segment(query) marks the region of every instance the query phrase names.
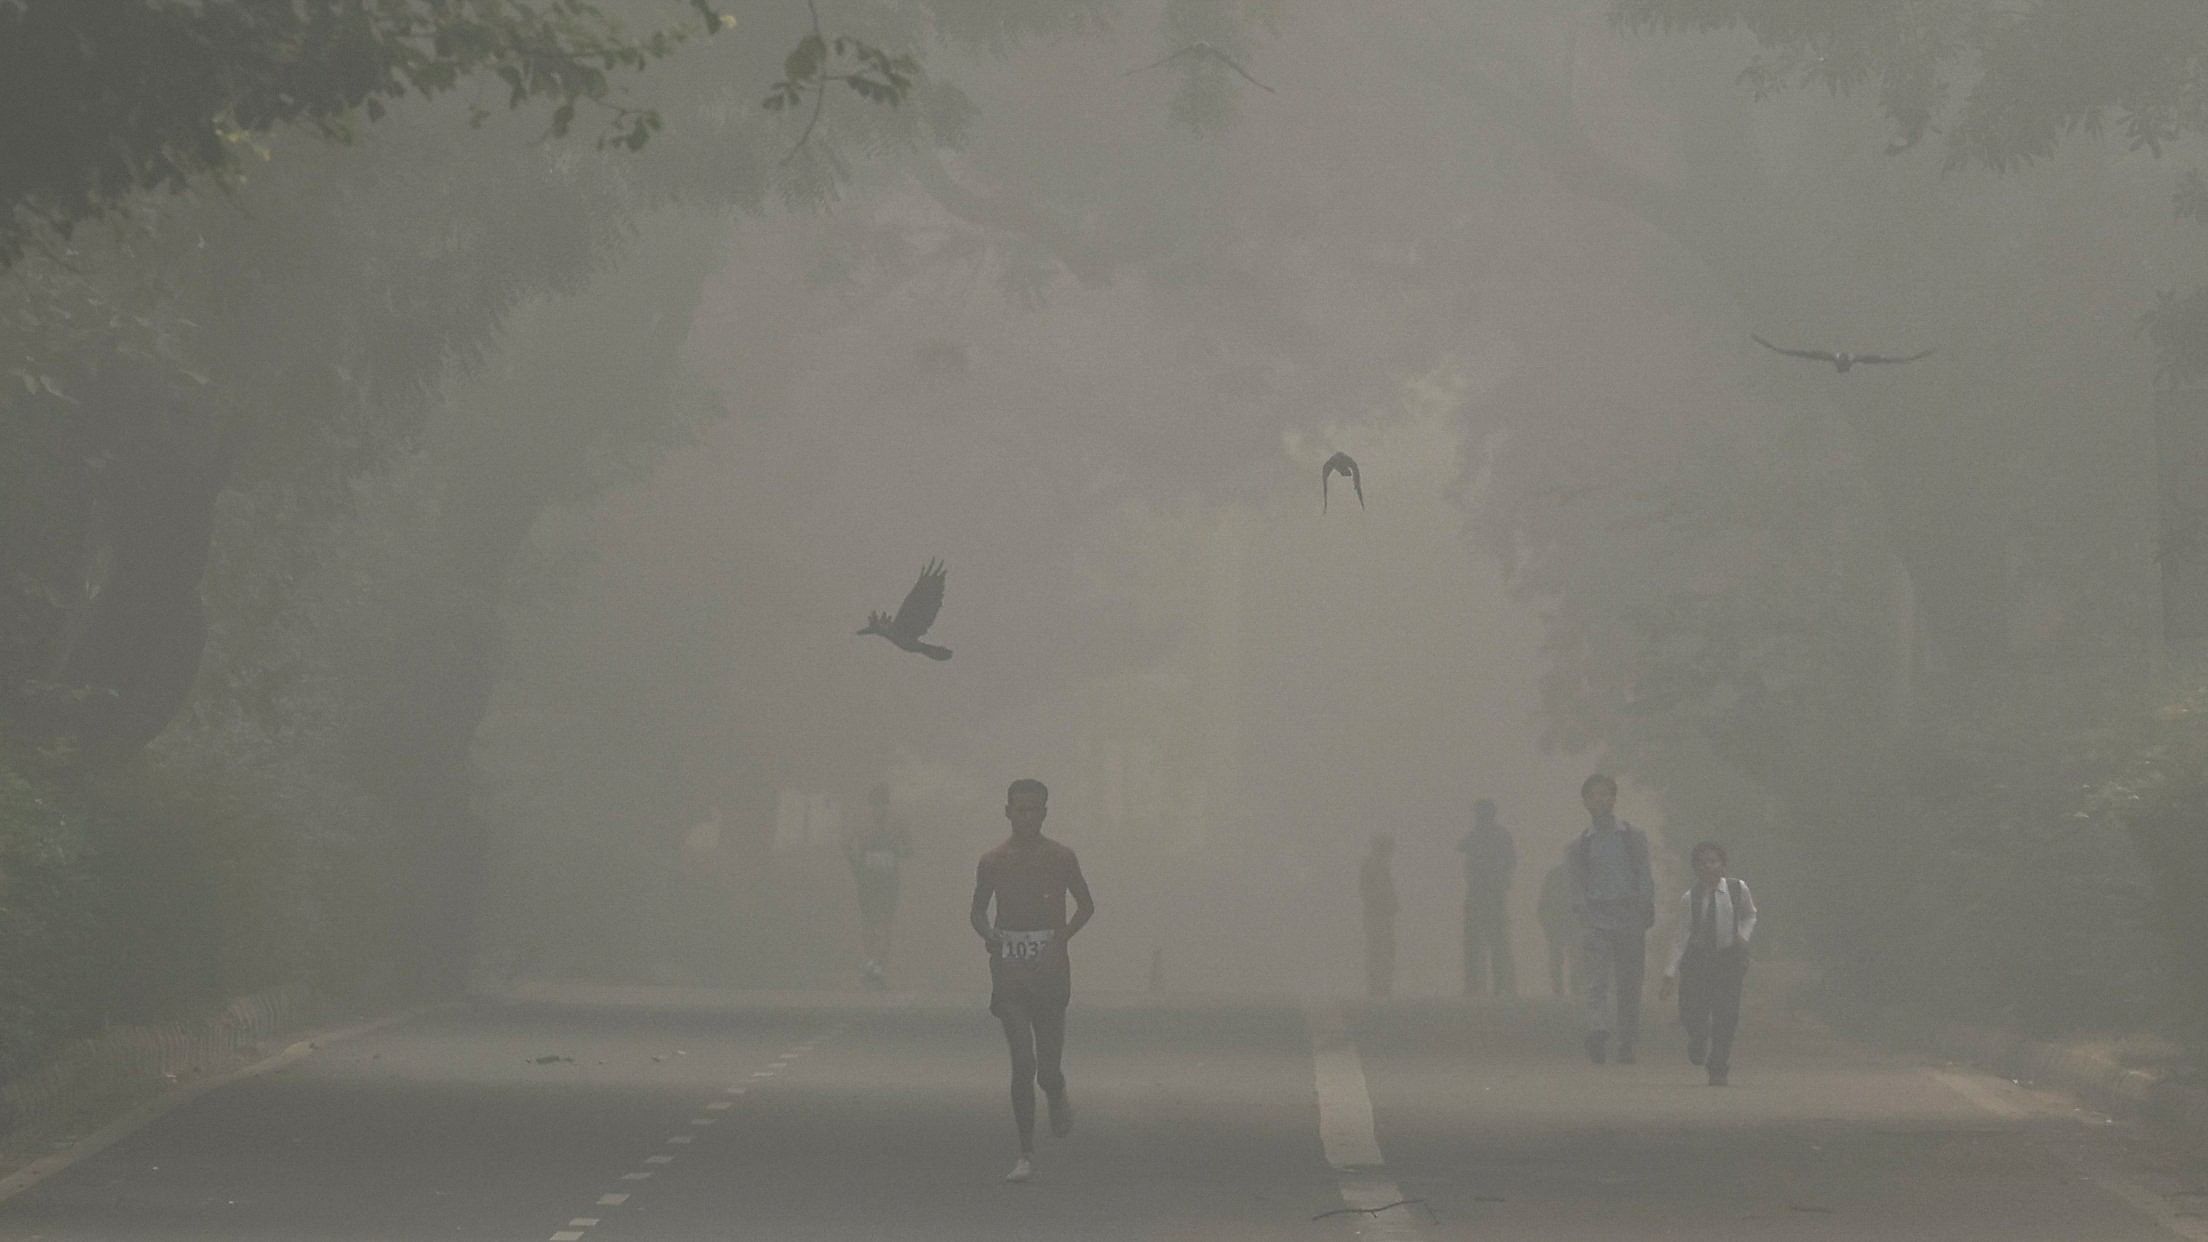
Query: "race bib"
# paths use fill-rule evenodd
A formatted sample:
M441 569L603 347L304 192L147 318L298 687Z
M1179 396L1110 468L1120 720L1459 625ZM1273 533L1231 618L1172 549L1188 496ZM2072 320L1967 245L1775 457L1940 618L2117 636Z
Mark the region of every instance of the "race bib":
M1045 949L1055 938L1056 932L1051 930L1010 931L999 929L998 953L1001 960L1010 963L1034 963L1040 960Z

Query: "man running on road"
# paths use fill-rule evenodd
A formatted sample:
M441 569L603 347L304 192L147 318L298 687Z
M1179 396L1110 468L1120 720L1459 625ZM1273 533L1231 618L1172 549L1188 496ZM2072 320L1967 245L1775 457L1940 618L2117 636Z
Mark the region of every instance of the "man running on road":
M1048 1101L1051 1134L1061 1138L1073 1128L1073 1114L1061 1066L1071 982L1067 943L1094 915L1094 903L1073 850L1040 833L1047 811L1047 789L1040 780L1022 779L1009 785L1005 814L1011 826L1010 838L981 857L969 920L991 953L991 1010L1003 1024L1012 1059L1011 1096L1021 1153L1006 1181L1023 1182L1030 1178L1035 1116L1034 1088L1039 1080ZM1070 920L1066 913L1067 894L1076 902ZM995 903L994 923L989 916L992 898Z

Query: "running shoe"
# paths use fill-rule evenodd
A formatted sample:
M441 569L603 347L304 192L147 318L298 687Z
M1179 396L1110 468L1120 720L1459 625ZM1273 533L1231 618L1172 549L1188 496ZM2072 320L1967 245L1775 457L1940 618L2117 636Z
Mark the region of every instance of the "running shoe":
M1003 1179L1008 1183L1024 1183L1030 1179L1032 1172L1029 1158L1023 1155L1018 1160L1013 1168Z

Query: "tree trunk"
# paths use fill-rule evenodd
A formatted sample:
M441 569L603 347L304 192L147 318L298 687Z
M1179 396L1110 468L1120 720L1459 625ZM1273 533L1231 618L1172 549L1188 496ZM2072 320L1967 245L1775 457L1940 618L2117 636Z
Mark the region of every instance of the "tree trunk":
M230 476L232 458L213 415L181 403L147 378L123 368L86 390L83 435L67 437L57 469L88 462L84 482L95 494L81 563L61 594L76 597L74 615L54 634L43 671L17 690L11 716L34 739L71 745L92 762L112 762L136 753L162 731L187 702L203 655L207 624L200 588L210 558L216 503Z

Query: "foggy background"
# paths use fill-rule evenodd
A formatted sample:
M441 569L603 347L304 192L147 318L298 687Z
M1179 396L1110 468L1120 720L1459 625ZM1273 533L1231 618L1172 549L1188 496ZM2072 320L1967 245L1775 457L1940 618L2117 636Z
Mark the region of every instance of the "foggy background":
M900 988L979 988L965 901L1014 777L1050 784L1049 832L1079 851L1102 912L1081 948L1083 987L1176 990L1346 989L1358 969L1356 864L1373 832L1396 835L1406 992L1455 991L1463 835L1475 797L1494 797L1521 854L1512 900L1521 991L1540 990L1539 878L1583 824L1579 779L1614 770L1676 890L1688 845L1715 836L1773 913L1768 946L1838 991L2059 1029L2181 1028L2187 959L2141 950L2190 890L2154 890L2117 790L2183 688L2166 647L2163 570L2203 554L2168 542L2156 410L2193 409L2142 317L2201 274L2196 225L2171 211L2177 162L2081 135L2006 173L1896 141L1878 84L1755 95L1751 31L1672 36L1614 25L1612 4L936 3L830 5L832 30L921 57L919 86L894 108L831 92L815 129L757 103L809 23L802 8L760 9L632 82L666 125L636 152L546 135L546 109L479 92L401 102L342 147L290 129L263 135L233 188L148 196L6 271L7 394L8 672L21 737L67 736L80 769L11 760L10 789L66 791L9 820L15 865L114 913L119 932L42 932L69 956L142 946L112 996L26 983L53 1029L299 974L366 990L518 974L770 987L850 987L858 965L855 907L835 835L883 781L913 835L890 974ZM930 557L949 567L940 665L854 635L870 609L893 610ZM1758 349L1751 331L1784 345L1935 356L1842 374ZM1199 60L1135 70L1201 38L1232 51L1257 84ZM1338 478L1322 515L1315 474L1337 449L1361 463L1368 508Z

